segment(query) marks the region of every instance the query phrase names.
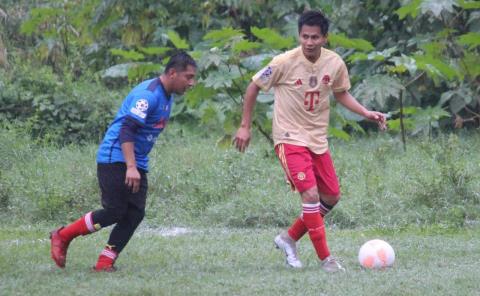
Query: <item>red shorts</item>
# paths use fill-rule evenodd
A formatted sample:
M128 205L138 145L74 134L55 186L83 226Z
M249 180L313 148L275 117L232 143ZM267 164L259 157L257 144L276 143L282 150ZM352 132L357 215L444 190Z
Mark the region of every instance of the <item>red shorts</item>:
M339 184L331 157L329 151L322 154L316 154L312 152L306 147L282 143L275 146L275 151L280 160L282 166L293 189L301 193L313 187L317 187L319 192L328 195L336 196L340 194Z

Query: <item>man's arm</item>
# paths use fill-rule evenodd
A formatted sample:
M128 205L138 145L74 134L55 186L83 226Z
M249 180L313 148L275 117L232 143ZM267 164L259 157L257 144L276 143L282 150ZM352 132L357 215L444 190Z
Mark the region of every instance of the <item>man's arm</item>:
M351 111L370 120L377 122L381 130L386 130L386 123L385 114L378 112L374 111L370 111L362 105L347 91L343 91L341 92L334 92L335 97L338 102Z
M131 188L133 193L137 193L139 189L141 176L136 166L136 162L134 152L134 142L125 142L121 144L122 151L126 164L127 168L126 173L125 184L130 188Z
M137 131L141 124L132 118L127 116L122 124L120 131L119 139L121 144L122 153L126 163L127 168L126 173L125 183L130 189L131 187L133 193L137 193L139 189L141 176L137 169L135 155L134 151L135 147L135 135Z
M248 146L250 141L251 135L250 131L253 111L260 88L253 82L250 82L249 86L247 87L244 99L243 111L241 124L235 136L234 143L236 147L240 152L244 152Z

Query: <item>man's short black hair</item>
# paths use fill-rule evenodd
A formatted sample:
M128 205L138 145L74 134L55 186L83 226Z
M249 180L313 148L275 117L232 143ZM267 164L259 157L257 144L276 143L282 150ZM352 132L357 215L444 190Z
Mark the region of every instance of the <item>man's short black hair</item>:
M311 10L309 11L305 11L300 17L298 21L298 31L300 32L302 28L304 25L313 26L318 26L320 29L323 36L326 36L328 33L329 25L329 21L325 15L320 11L316 10Z
M178 51L174 53L170 57L169 61L166 66L164 72L167 73L170 69L174 68L176 71L180 72L185 71L188 66L191 66L195 68L197 67L195 60L187 53L183 51Z

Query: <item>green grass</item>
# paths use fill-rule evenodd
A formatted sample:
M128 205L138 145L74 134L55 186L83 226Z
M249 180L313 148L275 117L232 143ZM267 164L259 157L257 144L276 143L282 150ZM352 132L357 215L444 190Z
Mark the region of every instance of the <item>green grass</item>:
M110 274L97 274L89 271L107 238L108 231L102 231L93 235L76 239L71 245L66 270L55 268L49 256L48 225L0 227L0 295L403 295L480 295L480 274L478 270L480 247L480 230L478 226L459 229L445 228L408 228L400 230L328 230L330 248L342 261L347 271L343 274L327 274L321 271L308 238L303 238L299 244L300 256L305 266L302 270L293 270L285 267L282 255L274 249L272 239L279 229L192 228L188 233L172 236L163 236L161 228L151 228L144 223L117 261L118 272ZM362 270L357 263L357 251L362 243L371 238L381 238L387 240L396 250L396 262L392 268L381 271Z
M465 136L445 135L432 139L409 140L408 152L403 152L400 141L388 135L366 137L346 142L332 140L330 145L341 187L342 199L326 220L327 224L341 228L372 227L398 227L437 224L461 228L471 222L480 220L480 184L477 180L480 173L480 155L475 148L480 146L480 133L474 132ZM215 138L182 131L181 127L172 124L159 139L152 153L147 206L147 221L156 225L238 227L283 227L289 225L300 210L298 194L290 191L284 180L284 174L271 146L256 135L249 150L244 155L232 149L220 149L215 146ZM48 221L66 223L77 218L84 213L99 207L99 191L97 183L95 157L97 145L57 147L37 145L15 132L1 130L0 159L0 221L4 218L33 223Z
M476 147L480 147L480 134L474 131L469 135L442 135L433 139L410 140L407 152L403 152L400 141L388 135L367 137L348 142L332 141L330 146L341 185L342 200L326 218L330 248L348 268L345 274L329 275L322 272L307 237L300 242L300 256L306 267L299 271L285 268L281 254L273 248L272 239L277 232L291 223L301 210L298 194L290 192L284 182L282 170L269 145L257 136L246 154L217 148L212 137L192 134L173 124L160 138L152 154L146 218L135 236L118 260L119 271L114 274L96 274L88 272L108 238L108 230L72 242L66 271L54 267L49 257L48 231L100 206L95 163L97 145L57 147L34 143L17 131L0 129L0 244L0 295L480 295L479 255L480 251L480 155ZM357 251L364 241L380 237L391 243L398 255L394 268L375 272L362 270L357 263ZM189 233L172 237L161 236L161 227L183 226L193 230Z

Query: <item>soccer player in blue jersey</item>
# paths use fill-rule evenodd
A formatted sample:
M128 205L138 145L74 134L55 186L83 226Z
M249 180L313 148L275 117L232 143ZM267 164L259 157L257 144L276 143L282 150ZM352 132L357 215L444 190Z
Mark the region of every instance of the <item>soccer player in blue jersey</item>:
M51 257L59 268L65 267L68 246L75 237L92 233L111 225L115 224L112 230L107 244L100 254L94 269L96 271L115 271L114 263L120 253L129 241L135 230L144 217L147 192L148 155L159 135L164 129L169 118L173 100L173 94L182 94L195 84L196 63L186 52L179 52L171 56L163 74L158 77L142 82L131 91L124 100L113 122L108 129L97 153L97 176L100 187L102 209L87 213L76 221L64 227L63 226L51 232Z

